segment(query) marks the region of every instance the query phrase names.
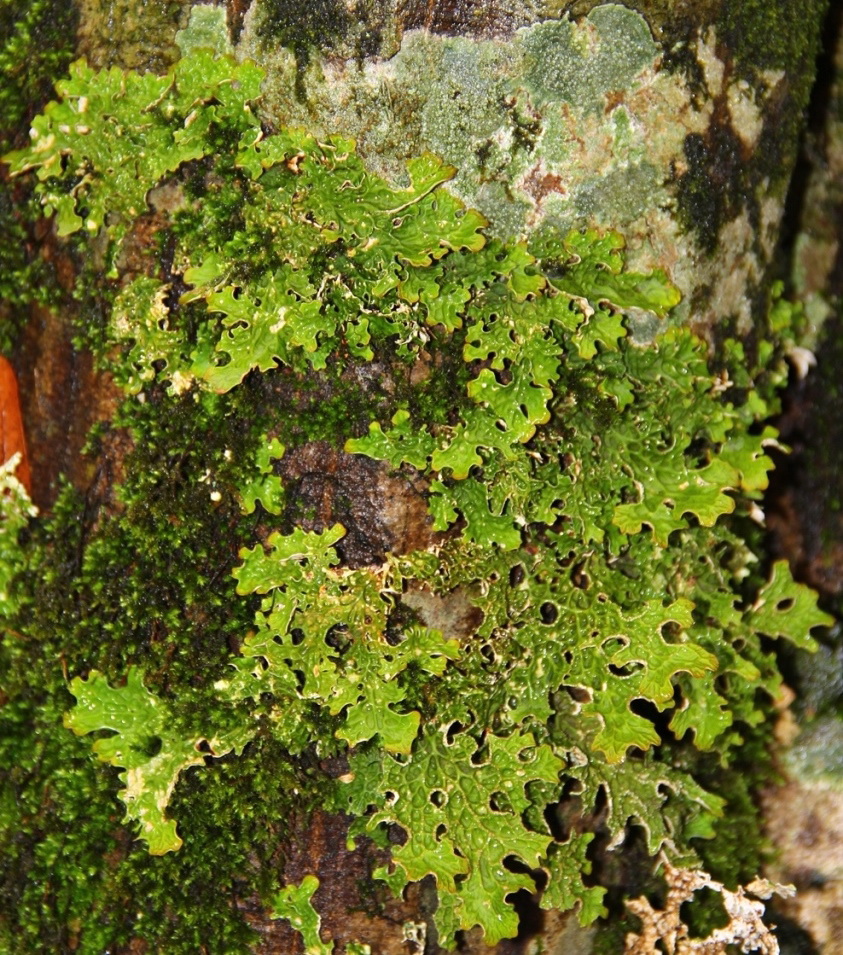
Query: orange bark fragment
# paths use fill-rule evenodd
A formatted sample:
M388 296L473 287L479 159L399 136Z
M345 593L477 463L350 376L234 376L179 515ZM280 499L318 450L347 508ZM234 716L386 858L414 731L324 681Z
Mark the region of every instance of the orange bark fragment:
M21 458L16 471L16 475L31 496L31 472L27 452L15 372L7 359L0 355L0 465L5 464L15 453L20 453Z

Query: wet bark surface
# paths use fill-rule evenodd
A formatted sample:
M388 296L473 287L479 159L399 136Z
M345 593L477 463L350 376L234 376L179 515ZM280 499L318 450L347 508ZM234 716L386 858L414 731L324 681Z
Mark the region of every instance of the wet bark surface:
M91 356L74 349L72 325L52 310L34 305L23 338L14 357L32 467L33 501L40 510L48 512L58 492L61 479L65 478L80 490L87 490L96 479L110 485L118 481L122 473L121 461L127 447L124 441L104 452L100 461L82 454L91 428L97 422L111 420L121 396L109 377L95 370Z
M840 372L843 355L843 322L840 303L843 290L843 237L840 226L843 155L843 130L840 107L843 102L843 9L834 4L826 21L823 52L811 104L807 134L789 198L783 249L790 261L795 288L814 315L826 318L812 346L817 365L802 376L795 368L779 425L783 440L793 451L778 461L766 505L773 552L788 558L798 577L817 590L825 607L839 618L843 607L843 387ZM763 794L767 833L778 854L771 864L773 877L796 885L796 897L776 907L784 951L800 955L836 955L843 939L843 856L840 851L841 815L840 711L843 700L843 644L839 624L821 636L817 654L793 653L785 659L784 677L795 693L791 712L781 719L782 740L792 748L782 758L784 784Z
M771 499L773 503L769 516L769 525L778 551L788 558L801 579L820 592L829 602L836 603L843 594L843 427L843 403L839 383L840 342L843 330L838 319L833 319L822 338L829 347L821 358L817 370L791 389L787 410L781 422L782 440L794 450L777 468Z
M316 875L320 884L311 902L322 917L322 938L328 944L343 944L365 938L375 952L414 955L422 950L405 937L404 924L419 918L421 888L416 886L407 901L393 898L383 885L379 885L371 879L372 866L383 865L388 861L388 851L375 849L367 839L357 848L349 849L347 845L349 817L317 811L310 815L291 819L288 834L280 848L283 858L283 883L299 884L305 876ZM255 955L298 955L304 951L301 935L285 920L268 919L263 901L255 899L242 901L241 906L250 925L259 933L260 940Z
M833 604L843 592L843 388L840 371L843 360L843 318L839 307L843 297L843 237L840 214L843 203L843 11L838 3L829 8L824 27L823 49L818 61L818 75L807 114L807 126L787 203L780 250L798 294L824 322L812 346L814 366L794 367L779 426L783 441L793 452L778 459L769 496L769 521L775 548L789 559L801 577Z
M281 469L285 486L292 502L287 514L298 527L320 533L340 522L348 532L335 548L344 565L353 568L382 563L387 553L403 554L429 547L439 535L433 533L422 486L415 486L410 479L389 474L383 464L362 456L338 451L325 441L307 443L286 454L282 460Z

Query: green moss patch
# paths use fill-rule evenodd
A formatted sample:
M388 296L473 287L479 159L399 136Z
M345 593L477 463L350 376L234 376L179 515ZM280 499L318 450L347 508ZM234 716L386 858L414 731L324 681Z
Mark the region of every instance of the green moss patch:
M404 185L389 184L365 167L349 140L262 128L252 109L260 72L203 50L187 56L164 78L75 68L58 101L36 120L33 143L7 158L16 174L36 172L39 193L64 234L90 234L104 265L88 286L113 305L87 339L127 393L115 426L132 438L123 481L105 499L85 501L69 490L27 541L10 524L18 572L2 607L9 688L23 748L44 725L54 746L78 752L89 735L105 776L82 762L98 849L82 839L68 850L67 863L90 853L102 900L131 899L120 922L80 920L82 946L118 945L133 937L175 951L247 951L250 937L232 901L210 926L211 888L226 884L233 898L260 896L281 918L301 918L313 944L320 944L305 881L278 894L272 856L292 808L332 807L354 816L353 834L391 845L391 862L372 873L394 890L432 876L440 901L434 918L442 945L478 925L489 943L517 934L518 919L507 896L542 886L545 908L577 909L584 924L603 914L605 885L595 884L588 850L598 830L612 853L633 823L643 828L646 851L693 865L699 839L718 844L730 777L707 771L712 755L726 769L749 759L781 680L770 642L781 637L809 649L811 628L830 622L782 563L761 568L746 529L769 478L770 415L795 310L774 306L770 342L750 369L735 342L712 369L705 345L686 330L671 328L636 344L630 328L660 329L680 296L664 274L629 271L620 235L591 229L515 243L487 240L484 219L446 190L456 170L429 154L407 162ZM126 275L124 254L151 189L165 185L175 199L161 215L162 261ZM587 813L604 806L601 822L576 833L549 829L544 810L573 796ZM459 632L423 608L458 599L471 623ZM21 902L36 938L60 922L55 905L42 915ZM49 829L32 833L20 871L35 872ZM125 129L148 147L125 182ZM20 810L8 808L3 838L12 841ZM44 786L56 771L57 758L33 771ZM126 819L112 819L117 793Z

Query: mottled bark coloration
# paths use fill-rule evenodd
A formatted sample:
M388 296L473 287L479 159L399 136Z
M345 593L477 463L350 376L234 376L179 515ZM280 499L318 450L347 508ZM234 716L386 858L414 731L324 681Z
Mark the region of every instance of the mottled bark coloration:
M361 152L381 173L400 175L401 161L428 148L458 168L457 192L490 219L492 232L511 237L546 227L566 229L590 222L619 228L627 238L637 267L665 266L683 290L686 305L679 314L703 330L731 320L744 334L759 312L813 70L824 5L799 13L805 29L792 31L796 9L773 16L738 2L699 6L692 26L684 11L604 4L577 8L578 19L570 20L565 9L528 5L410 5L351 16L341 3L326 4L301 16L257 3L250 12L236 49L270 67L264 109L270 122L302 124L321 132L339 131L356 137ZM764 54L753 59L763 36Z

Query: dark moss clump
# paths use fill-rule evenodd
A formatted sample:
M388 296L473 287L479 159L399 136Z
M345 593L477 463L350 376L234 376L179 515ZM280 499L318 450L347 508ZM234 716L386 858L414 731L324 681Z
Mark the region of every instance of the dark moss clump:
M345 4L338 0L315 0L309 4L292 5L283 0L268 0L264 5L264 12L260 33L264 38L288 47L294 53L296 61L296 95L301 101L306 99L304 76L315 49L324 53L335 49L346 37L354 23ZM371 45L370 31L366 31L367 45Z
M276 886L282 858L279 850L293 811L307 800L313 803L318 799L300 772L295 772L280 747L268 739L254 741L241 757L210 761L208 768L182 775L170 804L185 822L185 841L180 851L156 859L139 846L127 851L114 877L117 889L126 900L132 915L121 933L121 944L140 938L154 951L192 955L197 952L249 953L255 950L256 935L243 915L258 899L267 897Z
M64 74L73 56L78 16L75 5L67 0L34 0L28 4L15 0L0 0L0 153L26 141L28 122L49 98L55 81Z
M694 133L686 137L684 147L688 170L677 182L680 215L685 229L696 234L701 246L710 254L715 253L720 227L739 214L744 202L753 195L745 179L747 170L742 159L739 140L728 124L712 124L706 136Z
M75 5L65 0L36 0L30 3L21 3L16 0L0 0L0 156L12 148L27 143L29 122L50 97L55 80L62 76L73 56L77 17ZM0 171L0 232L4 237L0 247L0 353L9 353L25 317L27 304L33 300L43 301L51 284L43 261L32 257L29 250L29 228L23 224L27 218L33 219L27 198L31 187L19 185L12 189L4 173Z
M137 403L117 424L133 433L137 447L129 459L129 478L113 500L98 499L95 489L84 495L66 486L49 521L36 530L31 546L33 572L18 583L24 606L14 631L28 635L3 641L0 758L3 792L0 838L4 875L0 888L1 932L14 939L16 951L72 951L81 942L85 951L101 951L130 941L139 913L161 906L149 925L169 925L170 951L196 952L205 943L214 951L236 951L245 931L240 918L226 917L216 892L203 909L196 885L215 885L202 866L215 865L221 875L235 862L219 857L235 850L231 839L215 840L213 853L191 842L172 877L172 861L155 868L143 848L129 848L130 834L120 827L125 808L115 799L114 772L102 772L90 758L90 744L62 728L62 713L74 703L65 686L65 674L95 667L118 674L129 660L146 662L153 683L184 689L196 719L200 694L189 691L230 654L227 639L246 622L226 584L243 528L235 530L232 491L215 512L207 507L208 487L198 480L212 464L226 476L226 444L241 452L253 442L248 429L238 426L208 428L209 407L162 398L158 408ZM237 801L234 789L229 796L236 809L229 831L247 823L246 796ZM209 937L199 940L184 925L184 913L196 913ZM220 807L216 803L206 818L220 825ZM170 909L173 892L184 892L182 903ZM242 868L248 851L241 847L235 863ZM201 797L189 814L203 816ZM196 836L209 826L197 818ZM178 927L166 914L179 911ZM106 432L98 444L114 439Z
M336 448L341 447L349 432L362 433L366 430L373 409L387 419L394 404L394 381L392 369L386 362L376 362L374 366L353 361L343 361L331 356L324 371L297 372L290 368L281 368L251 383L261 391L268 408L284 409L283 416L270 410L270 425L273 433L279 434L288 449L317 441L327 442Z
M129 477L113 498L98 500L96 490L83 497L68 487L40 543L42 558L37 578L30 581L32 596L24 629L52 643L73 672L95 668L119 674L128 662L142 662L164 682L178 681L195 670L197 656L209 667L226 657L228 634L243 621L234 621L225 606L234 589L224 585L245 530L236 521L239 510L233 488L224 484L235 469L234 457L251 439L221 413L230 427L208 427L212 410L190 400L161 399L163 407L140 404L119 419L112 431L101 435L98 444L113 443L123 429L130 432L136 445L126 464ZM216 509L208 509L208 498L213 489L203 477L213 472L225 490Z
M66 952L75 950L83 933L91 951L105 951L111 940L107 920L118 910L109 887L109 861L118 844L123 807L117 800L111 774L102 772L90 758L90 745L67 732L61 725L61 712L73 702L63 685L60 661L52 659L52 667L31 648L27 647L28 686L9 684L9 660L16 648L7 642L0 648L5 700L0 708L0 836L0 950L7 952Z
M738 72L749 81L757 80L758 72L766 69L791 71L796 83L793 93L798 110L806 105L813 79L813 71L809 66L818 53L819 33L829 0L781 0L772 4L764 0L732 0L723 5L717 26L719 35L725 42L732 53ZM796 23L801 24L799 29L793 28Z
M818 33L829 5L828 0L811 0L807 3L791 0L772 3L765 0L634 0L628 4L646 17L654 34L665 50L667 65L685 71L701 92L703 88L699 66L686 40L696 33L703 34L712 25L739 75L754 86L763 70L785 70L798 84L797 109L804 108L814 78L810 64L817 51ZM593 8L600 0L576 0L571 6L572 16L582 16Z
M0 353L6 354L10 352L27 316L28 305L34 298L42 298L47 286L43 260L31 258L28 252L28 232L12 199L11 190L0 188L0 230L5 235L0 247ZM22 204L27 205L25 199Z
M183 774L171 802L187 829L181 853L152 858L123 825L124 807L116 798L116 770L103 772L91 758L89 740L79 739L62 727L62 714L73 706L65 676L96 668L113 675L115 686L129 663L144 665L148 686L177 700L172 717L187 730L226 725L210 686L225 667L255 610L250 601L236 598L231 574L240 544L253 539L263 510L243 521L236 489L269 420L262 390L244 387L231 399L214 396L170 398L160 393L149 403L134 402L91 441L99 455L125 431L136 444L125 461L126 481L112 494L100 494L96 484L85 494L65 486L50 520L37 527L29 544L32 571L17 582L22 609L9 638L0 644L3 693L0 709L0 854L5 858L0 888L0 946L9 951L118 951L139 938L158 952L250 952L253 935L241 911L244 901L265 896L273 886L283 826L295 805L320 803L311 790L331 783L303 757L295 770L278 744L259 734L242 757L209 761L209 770ZM209 495L217 491L221 499L209 508Z
M377 420L386 428L397 409L404 408L433 426L451 423L455 409L466 404L466 387L471 377L471 368L463 359L464 334L460 329L450 336L440 326L426 330L432 341L413 364L396 356L393 349L382 348L371 362L361 362L342 355L329 356L325 370L300 372L284 366L268 374L253 377L249 383L265 406L268 430L281 437L288 450L312 442L326 442L338 450L349 437L359 437L367 433L370 422ZM283 407L283 418L274 410Z
M152 858L121 823L125 809L116 797L115 770L107 773L91 759L89 742L75 737L61 726L62 702L69 695L53 685L52 699L3 706L0 755L6 768L0 812L0 851L4 861L0 882L0 949L9 952L125 951L141 939L153 951L191 955L201 951L245 954L254 950L255 935L242 915L250 901L265 897L276 886L280 846L291 812L305 801L319 802L303 773L294 773L281 749L268 738L253 742L241 758L211 762L207 769L183 775L170 804L185 822L185 843L178 854Z

